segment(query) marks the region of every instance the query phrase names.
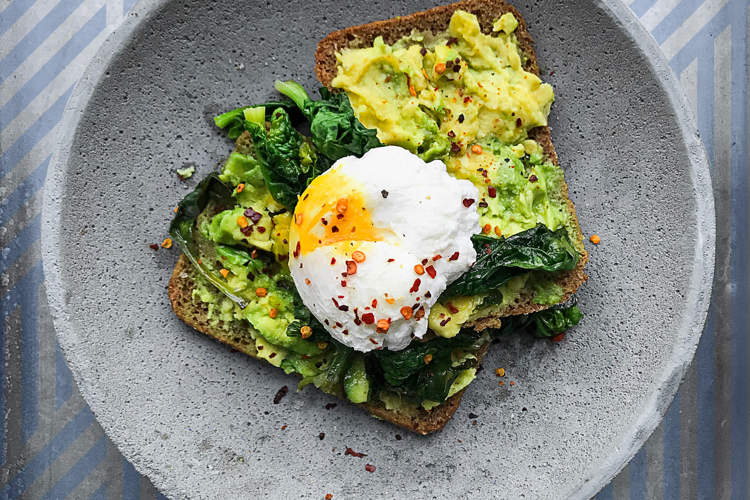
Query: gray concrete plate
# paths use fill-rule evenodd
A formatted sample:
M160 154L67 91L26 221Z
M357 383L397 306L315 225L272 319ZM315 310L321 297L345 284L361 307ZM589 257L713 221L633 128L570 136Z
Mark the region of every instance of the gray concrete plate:
M170 498L321 498L331 492L334 498L586 498L596 493L636 453L663 416L694 353L706 317L713 274L715 226L709 166L688 105L669 66L652 39L618 0L567 2L516 1L529 24L545 80L555 87L557 98L551 117L552 132L585 233L601 235L602 244L591 247L590 282L579 292L584 319L561 344L514 336L493 347L476 382L471 385L457 414L442 432L423 438L374 419L345 401L326 411L333 398L311 388L287 395L277 406L271 402L279 387L296 385L296 378L227 348L182 324L170 310L166 288L178 249L153 251L147 245L164 240L175 204L230 152L231 144L210 120L218 112L274 97L274 79L298 78L311 92L317 87L313 74L315 44L332 30L429 8L431 1L366 1L209 2L193 0L160 0L139 5L104 45L77 86L65 116L59 146L46 185L42 244L49 297L59 340L83 394L106 431L128 459ZM186 164L196 164L197 176L182 184L173 170ZM506 368L506 384L500 388L492 369ZM346 445L368 455L364 458L343 455Z

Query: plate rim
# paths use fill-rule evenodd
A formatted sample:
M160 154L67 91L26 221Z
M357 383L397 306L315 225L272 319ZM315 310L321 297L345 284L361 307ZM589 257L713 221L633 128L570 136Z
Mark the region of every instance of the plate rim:
M713 288L716 230L712 176L707 154L698 134L696 121L684 91L665 56L651 35L621 0L595 0L596 4L622 29L644 55L677 116L680 132L689 156L694 193L698 205L697 216L698 241L704 243L695 245L694 266L686 302L695 305L693 317L680 327L682 344L667 365L666 376L654 384L658 387L645 405L646 409L620 443L613 443L612 451L605 461L591 472L568 496L569 500L588 499L595 495L615 477L639 451L664 417L674 398L693 358L706 323ZM77 340L77 334L70 326L58 263L60 262L58 216L63 205L62 187L73 141L82 116L99 82L103 79L112 59L121 53L133 37L139 25L161 11L171 0L138 0L125 19L104 41L78 81L64 112L55 141L54 153L45 179L41 223L41 251L46 283L45 288L56 336L82 396L96 417L100 406L89 402L89 389L92 384L82 377L77 362L67 355ZM100 422L107 435L138 472L149 477L157 488L164 483L160 475L145 466L146 459L139 454L123 452L123 440L114 430L112 425Z

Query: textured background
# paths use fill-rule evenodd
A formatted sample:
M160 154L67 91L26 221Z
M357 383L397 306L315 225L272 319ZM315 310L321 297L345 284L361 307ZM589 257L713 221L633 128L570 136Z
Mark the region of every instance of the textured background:
M66 103L78 78L107 35L127 16L133 0L0 0L0 263L0 311L2 315L0 345L4 358L0 366L0 406L4 415L0 444L0 499L144 499L165 498L124 459L102 432L78 392L55 340L46 302L39 244L41 193L55 135ZM684 87L697 118L699 130L713 166L717 219L717 263L714 299L707 327L694 361L669 413L639 454L597 497L603 499L748 499L749 453L750 447L748 311L748 114L748 27L750 8L747 0L625 0L659 44Z

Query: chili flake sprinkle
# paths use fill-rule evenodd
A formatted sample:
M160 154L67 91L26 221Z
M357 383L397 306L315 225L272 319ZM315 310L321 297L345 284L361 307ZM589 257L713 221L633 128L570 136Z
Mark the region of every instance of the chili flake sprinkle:
M225 279L228 276L229 272L227 269L222 269L221 268L220 273Z
M362 316L362 320L365 324L370 325L374 323L375 321L374 314L372 313L364 313Z
M475 200L473 199L464 199L463 202L462 201L464 207L468 208L472 206L474 204Z
M421 284L421 280L418 278L417 278L410 289L410 293L414 293L418 292L419 288Z
M435 278L437 273L436 272L435 268L432 266L427 266L429 267L425 268L426 271L429 276L433 279Z
M505 370L502 368L498 368L495 370L495 374L499 377L503 377L505 374Z
M414 271L419 275L423 275L425 271L423 266L420 264L418 264L414 266Z
M351 261L346 261L347 271L347 275L352 275L356 274L357 270L357 264L353 260Z
M377 333L387 333L389 329L389 324L388 320L384 319L380 319L377 323L376 328Z
M497 226L495 226L494 231L497 236L502 236L502 232L500 228Z
M594 244L599 244L601 240L599 236L595 234L590 237L590 241Z
M157 251L159 249L159 245L155 243L151 244L150 243L149 248L150 248L155 251Z
M450 261L454 261L458 259L459 257L459 253L458 251L451 255L448 260Z
M483 229L483 233L488 234L491 232L492 228L492 226L488 223L484 225Z
M357 263L361 263L365 261L366 257L364 253L360 251L356 251L352 253L352 259Z
M497 195L497 191L495 187L493 186L489 186L488 189L488 194L490 197L491 198L495 198Z
M446 65L443 63L437 63L434 67L434 72L440 74L442 74L445 70L446 69Z
M451 302L447 302L447 304L446 304L451 314L455 314L459 312L459 309L452 304Z
M400 309L400 311L403 317L407 320L411 319L411 318L413 314L413 310L410 306L405 306Z
M432 360L433 359L433 355L431 354L427 354L424 356L424 360L425 364L429 364Z
M442 255L438 254L436 255L432 258L432 261L436 261L441 259L442 257Z
M245 188L245 184L243 183L239 183L236 189L237 193L241 193L244 189Z
M324 350L326 349L328 345L327 342L318 342L317 345L319 349Z
M375 466L370 464L366 464L365 469L369 472L373 472L377 469L376 468Z
M307 326L303 326L300 330L302 338L305 339L309 338L312 334L313 332L311 327L306 325Z
M241 228L243 228L247 227L249 223L248 222L247 218L244 216L239 216L237 219L238 226Z
M329 494L326 494L325 499L326 500L332 500L333 496L331 493L327 493Z
M161 246L166 249L168 249L172 247L173 242L171 238L167 238L162 242Z
M273 319L277 317L278 312L275 308L271 308L271 309L269 312L269 317Z
M267 294L267 290L266 288L258 287L255 292L257 297L265 297Z

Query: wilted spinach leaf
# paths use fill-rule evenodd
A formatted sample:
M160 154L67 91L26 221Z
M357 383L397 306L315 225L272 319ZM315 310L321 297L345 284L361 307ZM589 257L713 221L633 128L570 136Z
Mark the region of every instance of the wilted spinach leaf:
M542 338L555 336L578 324L583 316L577 305L576 306L575 296L572 300L565 304L560 304L548 309L525 315L516 315L502 318L502 324L500 328L492 331L492 337L497 338L504 337L518 331L533 327L533 334L537 337Z
M219 178L219 174L214 172L199 183L193 192L189 194L179 203L177 212L170 226L170 234L174 241L179 244L183 252L189 259L198 271L213 285L242 308L247 307L247 302L235 293L212 267L200 259L193 237L193 232L196 220L210 201L227 206L234 206L232 195L233 190L224 184Z
M322 172L317 161L312 156L312 152L302 136L294 129L288 114L284 109L278 108L272 113L268 129L261 123L245 120L244 127L250 133L266 184L271 194L276 201L291 210L296 206L298 197L305 189L311 180Z
M464 330L454 337L450 338L437 337L425 342L414 341L406 348L400 351L381 350L369 353L368 375L379 381L383 387L418 399L422 401L427 400L441 402L445 400L452 384L462 371L476 365L476 360L471 359L454 367L451 353L459 347L474 353L486 342L486 337L472 330ZM425 360L426 355L431 355L432 359L427 364Z
M360 157L369 150L383 145L378 139L376 130L365 128L355 116L347 95L343 93L334 94L324 87L320 89L321 99L317 101L310 99L304 88L296 82L290 80L286 82L277 81L275 86L278 91L291 98L310 122L310 130L313 144L318 151L334 162L343 157L352 155Z
M480 235L472 235L472 241L477 254L477 260L473 267L448 286L444 293L445 297L460 295L473 295L493 291L511 279L529 270L561 271L574 269L580 257L564 228L552 231L542 224L507 238L493 238Z
M253 106L246 106L238 108L214 117L214 121L217 126L222 129L227 129L227 135L232 140L236 140L245 130L244 124L245 120L245 110L261 107L271 111L280 108L287 110L288 112L297 114L299 113L294 103L290 101L273 101Z

